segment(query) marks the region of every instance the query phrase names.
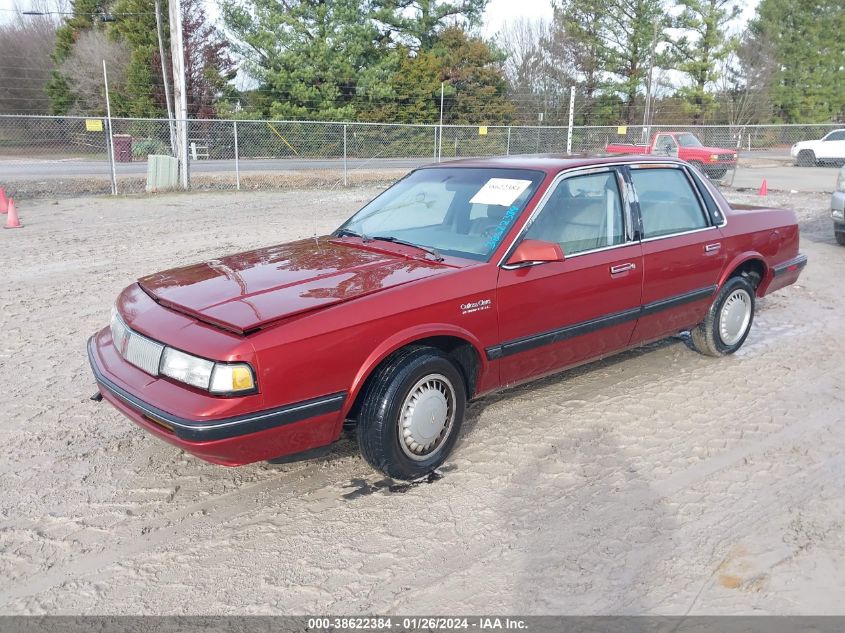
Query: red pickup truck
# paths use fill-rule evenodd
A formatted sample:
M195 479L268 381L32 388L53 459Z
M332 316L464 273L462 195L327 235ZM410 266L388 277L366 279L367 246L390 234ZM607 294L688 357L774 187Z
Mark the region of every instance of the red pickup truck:
M676 157L689 163L704 173L709 177L716 180L723 178L729 169L734 169L737 161L737 151L730 149L704 146L694 134L686 132L661 132L655 134L650 145L638 144L624 144L611 143L606 146L606 152L612 154L647 154Z
M436 164L416 170L373 199L332 234L263 248L146 276L128 286L117 299L110 324L89 339L88 354L99 391L93 398L104 398L146 431L207 461L232 466L322 449L353 428L365 460L393 478L411 479L428 474L446 459L458 439L467 400L690 329L692 346L704 355L721 356L739 350L751 330L756 299L796 282L807 258L799 253L799 231L793 211L730 205L707 179L678 159L649 157L509 157Z

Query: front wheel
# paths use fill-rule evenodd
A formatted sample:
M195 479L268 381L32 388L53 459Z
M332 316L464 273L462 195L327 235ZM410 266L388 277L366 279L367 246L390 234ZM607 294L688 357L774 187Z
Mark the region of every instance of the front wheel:
M707 176L712 180L721 180L727 173L727 167L717 167L715 168L709 168L707 172Z
M749 333L753 320L756 291L749 279L743 276L737 276L729 279L717 294L704 320L690 332L693 347L700 353L711 356L721 356L734 353L743 345Z
M439 350L428 347L410 347L399 351L381 365L368 382L359 415L356 433L361 454L370 465L395 479L410 480L423 476L442 464L455 445L463 419L466 403L466 390L463 376L453 363Z
M797 156L797 165L803 167L808 167L815 166L817 163L816 156L812 150L801 150Z
M835 232L835 238L838 244L842 246L845 246L845 232Z

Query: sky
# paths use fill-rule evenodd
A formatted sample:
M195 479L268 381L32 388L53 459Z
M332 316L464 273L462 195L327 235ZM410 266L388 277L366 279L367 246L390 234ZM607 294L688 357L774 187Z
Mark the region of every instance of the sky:
M490 0L485 12L482 33L485 37L493 37L505 25L509 22L520 18L537 19L550 19L552 15L551 0ZM753 17L759 0L738 0L742 11L737 24L744 24Z
M539 18L550 18L552 14L551 4L550 0L490 0L486 10L482 32L486 37L492 37L508 22L523 17L534 19ZM21 6L25 8L30 6L30 0L0 0L0 22L7 21L12 14L8 11L14 8L16 2ZM752 16L759 0L747 0L739 2L743 7L742 21L745 21Z
M522 17L534 20L539 18L548 19L552 18L552 6L550 0L490 0L485 12L482 32L485 37L492 37L504 26L509 22Z

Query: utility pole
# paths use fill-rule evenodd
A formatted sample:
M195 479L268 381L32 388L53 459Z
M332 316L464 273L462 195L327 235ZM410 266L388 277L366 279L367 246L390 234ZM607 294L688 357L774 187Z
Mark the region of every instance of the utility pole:
M176 135L174 127L173 100L172 102L169 74L167 70L167 66L163 38L163 32L161 12L161 0L155 0L155 13L160 60L165 93L165 97L168 116L168 121L172 154L176 152Z
M189 189L189 171L187 133L187 103L184 50L180 4L179 0L169 0L169 21L171 40L171 54L173 67L174 87L174 105L176 112L175 120L177 157L180 165L180 182L183 189Z
M443 120L444 102L444 82L441 82L440 109L439 137L437 157L438 164L441 160L442 150Z
M575 87L571 86L570 91L569 116L568 123L567 148L567 155L572 155L572 144L574 120L575 91Z
M103 68L105 95L107 110L107 152L110 163L111 173L111 189L112 195L117 195L116 171L114 154L113 137L110 102L106 64L106 60L103 60Z
M658 20L656 17L653 22L653 36L651 44L651 49L649 67L647 78L646 95L646 100L644 112L642 135L642 142L647 143L650 136L649 130L650 126L652 94L653 70L654 66L657 40L658 30Z

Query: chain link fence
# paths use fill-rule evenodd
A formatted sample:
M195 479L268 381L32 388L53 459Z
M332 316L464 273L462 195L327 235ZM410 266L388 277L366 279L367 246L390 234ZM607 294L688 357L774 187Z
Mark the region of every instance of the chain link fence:
M826 125L689 126L575 126L571 131L565 127L422 125L349 123L300 121L189 120L187 132L191 190L247 189L252 190L348 185L366 182L389 182L416 166L456 158L545 153L566 153L569 145L573 154L604 154L611 144L643 144L659 132L689 132L704 145L739 153L738 170L766 164L787 167L796 162L789 149L799 141L818 139L842 126ZM103 194L111 193L113 179L117 194L141 193L150 190L148 176L154 156L174 156L170 121L166 119L111 119L97 118L0 115L0 185L17 196ZM728 172L723 181L731 183L737 174Z

